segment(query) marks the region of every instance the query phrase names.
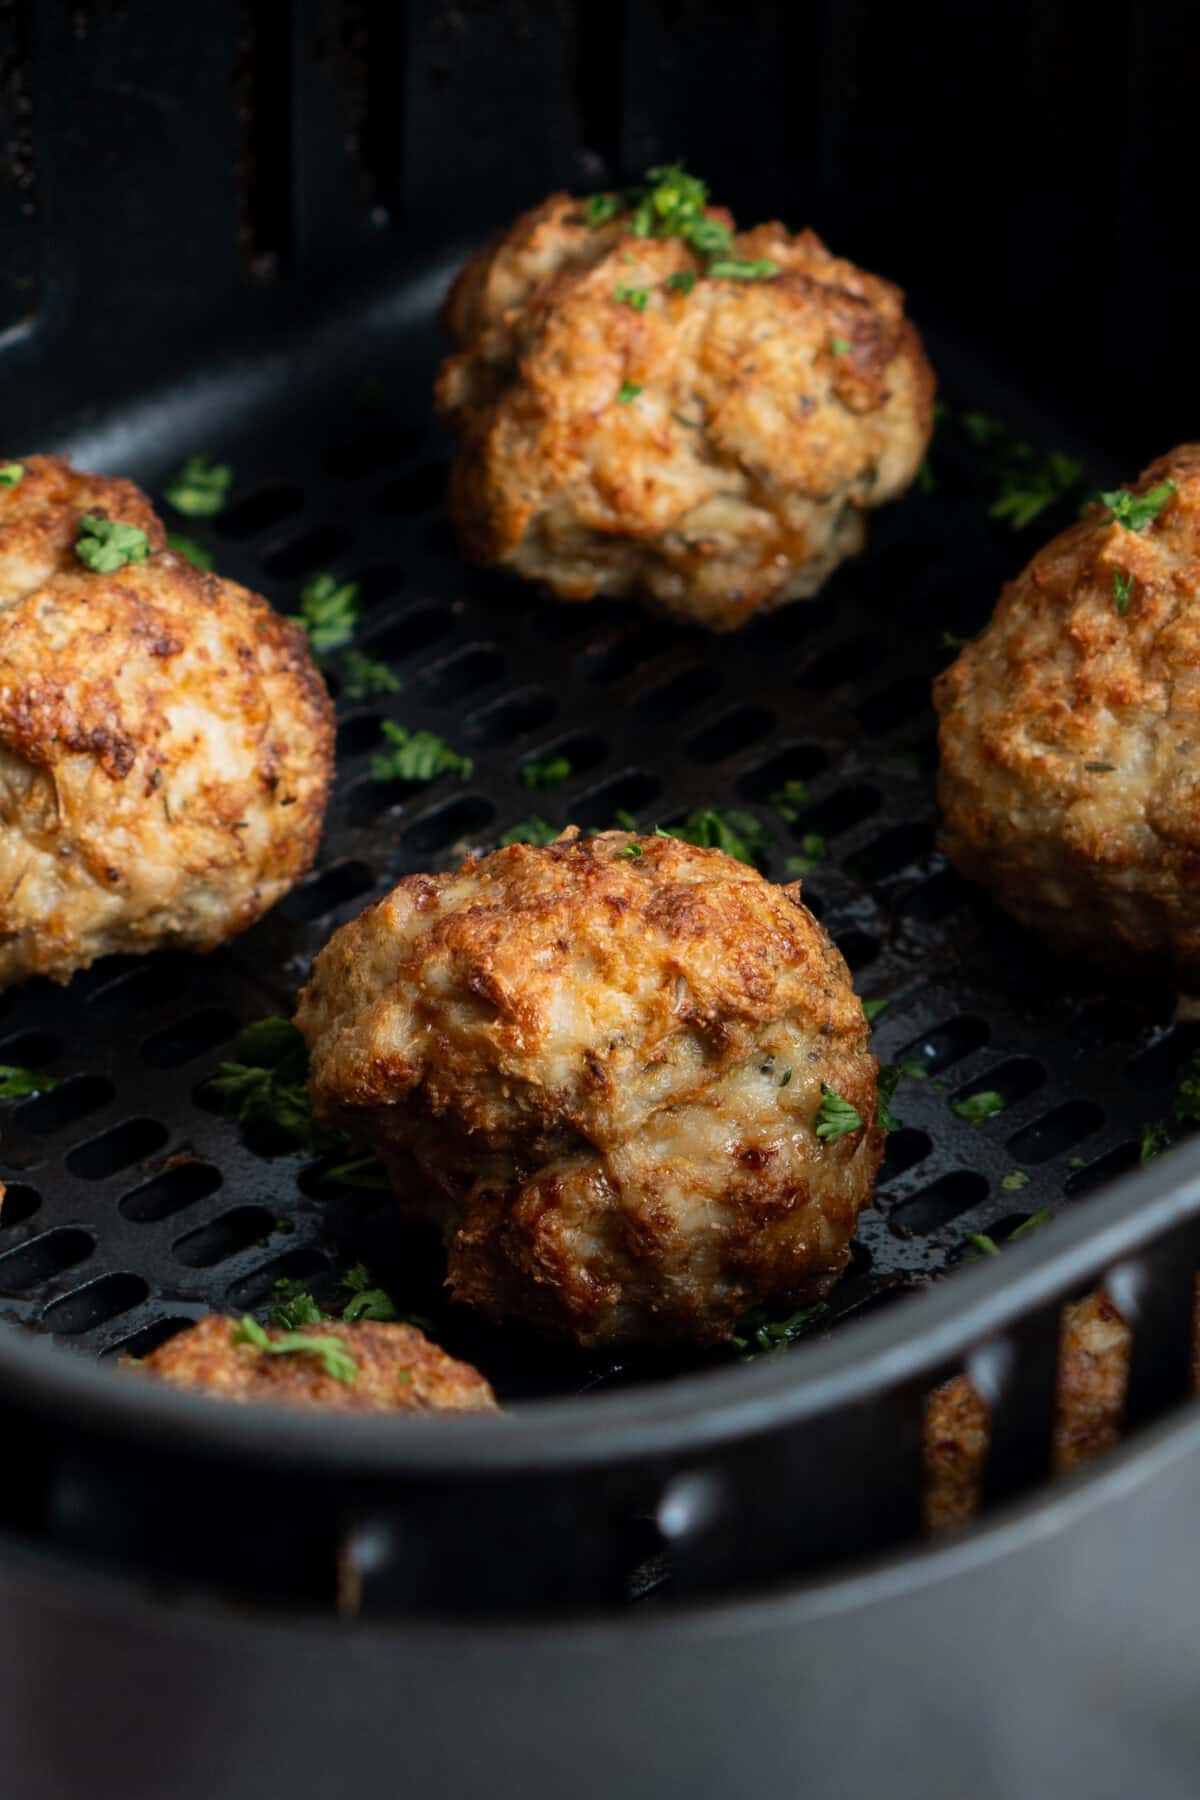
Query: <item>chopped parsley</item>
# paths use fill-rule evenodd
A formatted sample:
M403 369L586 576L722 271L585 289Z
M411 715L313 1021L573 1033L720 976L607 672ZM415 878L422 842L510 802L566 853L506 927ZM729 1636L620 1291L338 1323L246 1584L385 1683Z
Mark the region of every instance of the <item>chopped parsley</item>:
M631 404L643 391L643 386L624 379L621 384L617 397L619 404Z
M960 651L968 647L974 640L970 637L966 637L943 631L942 636L942 647L949 650Z
M364 1190L386 1189L389 1185L382 1165L374 1155L363 1154L351 1157L342 1163L327 1167L321 1173L321 1182Z
M1128 611L1135 579L1132 573L1124 573L1114 570L1113 579L1113 584L1116 609L1120 615L1125 615Z
M312 577L301 590L299 615L291 615L292 622L300 625L307 631L311 647L318 656L345 646L352 638L358 619L358 584L352 581L339 582L332 574L325 572Z
M1154 523L1176 490L1176 483L1168 478L1140 496L1127 489L1102 492L1099 497L1101 504L1108 509L1112 521L1138 534Z
M1007 1104L1003 1095L994 1090L983 1090L951 1104L951 1110L962 1119L972 1123L984 1122L1004 1110Z
M1139 1135L1139 1160L1142 1165L1147 1164L1171 1146L1171 1137L1169 1129L1164 1120L1144 1122Z
M1000 1245L989 1233L971 1233L967 1241L973 1246L976 1256L998 1256L1005 1245L1013 1243L1035 1231L1050 1221L1054 1216L1052 1210L1047 1208L1030 1215L1008 1234Z
M698 809L689 813L683 822L670 829L658 828L656 835L674 838L700 847L717 848L742 863L753 865L757 855L765 853L769 847L769 839L765 827L754 815L734 809L722 813L716 809Z
M102 514L88 513L81 517L79 524L81 534L75 545L76 555L85 566L97 573L111 573L127 564L145 561L149 554L148 536L142 529L118 520L111 520Z
M166 535L167 546L175 553L182 556L195 567L204 572L211 572L214 565L213 556L207 549L188 536L169 531Z
M209 517L220 513L225 506L233 478L231 465L214 463L205 455L197 455L190 458L164 488L165 499L179 512L191 517Z
M226 1110L244 1126L269 1127L298 1144L318 1149L319 1132L312 1118L307 1087L307 1047L297 1028L283 1016L269 1016L246 1027L234 1042L232 1059L221 1062L210 1088L223 1101Z
M783 1350L803 1334L810 1323L825 1312L825 1304L819 1303L802 1307L782 1318L772 1320L765 1307L759 1306L749 1310L738 1322L732 1342L741 1353L743 1360L749 1360L761 1354L769 1354Z
M899 1128L899 1123L891 1112L890 1105L900 1080L904 1078L923 1080L927 1079L927 1070L920 1063L910 1061L899 1064L884 1064L879 1067L877 1086L878 1090L877 1123L884 1132L889 1133Z
M24 464L13 461L0 465L0 488L11 489L20 483L25 473Z
M840 336L831 337L829 348L832 354L836 356L843 356L849 353L852 347L850 340Z
M375 659L360 651L352 649L346 652L343 663L345 694L352 699L362 699L381 694L393 694L401 691L403 683L386 663Z
M501 847L522 843L543 847L554 842L560 834L559 828L550 824L538 815L532 815L510 827L498 840Z
M352 1384L358 1373L358 1364L346 1349L343 1340L333 1336L311 1336L301 1331L289 1330L272 1340L264 1327L250 1315L245 1315L233 1331L233 1344L249 1344L262 1353L269 1355L309 1355L319 1359L324 1375L347 1385Z
M619 828L632 832L638 832L638 825L633 815L627 809L617 808L615 815L616 823Z
M969 1235L968 1241L974 1248L979 1255L996 1256L1000 1254L999 1246L990 1235L983 1233L973 1233Z
M807 876L827 858L827 840L821 833L809 832L800 837L801 854L789 856L785 861L785 871L789 876L798 877Z
M1007 521L1014 530L1024 530L1049 507L1066 497L1082 481L1082 463L1060 451L1040 452L1018 437L1003 420L982 412L968 412L960 415L961 426L972 444L985 453L996 492L988 511L994 519Z
M650 291L648 287L640 286L618 285L613 291L612 297L614 302L627 305L636 311L644 311L648 302Z
M1019 1191L1029 1184L1029 1176L1025 1171L1014 1170L1004 1176L1000 1184L1001 1188L1007 1191Z
M816 1115L815 1130L817 1138L824 1142L831 1142L863 1129L863 1119L857 1108L822 1081L821 1086L822 1099Z
M664 285L668 288L679 292L685 296L690 294L695 284L697 278L693 270L681 270L674 273L667 278Z
M441 736L427 730L412 732L386 719L383 723L383 734L390 748L376 753L370 759L370 775L375 780L398 780L414 782L429 782L443 774L454 774L464 781L469 779L474 769L474 759L454 751Z
M342 1317L348 1321L369 1320L388 1322L400 1320L401 1315L391 1298L383 1289L372 1285L369 1272L362 1262L353 1265L339 1280L339 1285L351 1295L343 1310Z
M565 755L560 754L553 757L528 762L521 767L520 778L525 787L537 789L554 787L567 780L573 772L571 762Z
M709 262L707 273L710 278L751 281L768 280L779 274L779 265L767 258L749 259L717 258Z
M623 208L622 196L616 193L590 195L585 205L585 215L587 224L591 227L597 227L612 220Z
M57 1086L57 1077L16 1065L0 1064L0 1100L21 1098L51 1090Z
M807 785L801 778L791 778L769 795L768 803L782 820L789 823L795 823L799 816L799 808L806 803L808 798Z
M625 846L621 852L621 856L626 859L633 860L638 860L642 859L644 854L643 847L636 841Z
M889 1004L889 998L875 998L861 1001L865 1017L869 1023L873 1022Z
M1176 1116L1182 1121L1192 1123L1200 1123L1200 1056L1193 1056L1181 1077L1175 1101Z
M275 1298L268 1314L269 1325L286 1330L295 1330L302 1327L322 1324L324 1316L312 1295L301 1282L282 1277L274 1283Z

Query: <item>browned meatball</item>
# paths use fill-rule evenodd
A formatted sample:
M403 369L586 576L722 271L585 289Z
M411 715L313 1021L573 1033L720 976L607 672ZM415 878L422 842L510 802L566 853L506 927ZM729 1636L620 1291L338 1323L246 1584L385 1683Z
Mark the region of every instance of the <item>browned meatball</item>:
M440 876L414 875L336 934L317 959L295 1021L308 1042L313 1110L369 1143L385 1162L404 1210L443 1226L453 1294L494 1316L519 1315L588 1345L643 1340L724 1341L746 1307L774 1296L815 1297L826 1292L844 1269L858 1210L870 1198L884 1140L876 1121L876 1069L865 1019L842 958L793 888L780 888L718 851L615 831L585 840L573 832L546 848L515 844ZM831 1126L835 1093L856 1111Z
M355 1412L493 1412L498 1410L490 1385L473 1366L453 1359L412 1326L402 1323L326 1321L289 1334L268 1326L265 1337L271 1342L313 1340L314 1351L268 1352L247 1341L237 1319L213 1313L169 1339L137 1365L137 1369L171 1385L225 1400ZM319 1346L335 1341L350 1361L334 1358L333 1366L346 1380L329 1371Z
M737 629L755 614L815 593L839 563L864 545L864 511L902 493L921 464L931 429L933 378L898 288L831 255L814 233L770 223L732 237L727 259L710 260L681 236L635 236L629 210L593 227L583 202L559 192L523 216L466 266L451 294L444 317L457 347L438 377L437 404L463 438L451 480L450 512L470 556L546 583L560 599L628 595L716 631ZM721 268L764 266L777 270L764 280L722 275ZM731 226L729 214L708 208L708 220Z
M332 770L332 708L302 633L253 592L205 573L164 547L163 532L144 495L129 483L75 473L63 459L31 456L17 485L0 492L0 987L41 972L61 981L105 952L148 950L165 941L205 950L244 930L285 893L313 862ZM86 567L75 551L83 512L134 526L146 536L149 555L103 574Z
M937 681L934 695L940 715L941 789L948 855L966 875L988 887L1016 917L1064 947L1114 962L1158 965L1193 990L1200 979L1200 576L1200 445L1184 445L1149 467L1127 496L1092 506L1083 520L1050 542L1003 592L991 624Z

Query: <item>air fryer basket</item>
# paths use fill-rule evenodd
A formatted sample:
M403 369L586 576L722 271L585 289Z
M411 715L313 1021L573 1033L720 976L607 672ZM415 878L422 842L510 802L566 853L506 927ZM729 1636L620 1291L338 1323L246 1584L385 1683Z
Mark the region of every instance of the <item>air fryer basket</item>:
M397 1672L474 1657L485 1714L502 1733L509 1654L523 1651L584 1737L588 1674L679 1650L696 1702L679 1701L680 1753L742 1658L781 1737L746 1751L746 1771L785 1769L787 1698L768 1684L771 1657L821 1620L846 1659L913 1619L953 1618L955 1593L1044 1592L1038 1542L1069 1524L1074 1559L1111 1553L1126 1520L1151 1514L1165 1544L1195 1483L1191 1425L1156 1425L1188 1392L1200 1159L1186 1148L1131 1179L1143 1124L1162 1115L1200 1032L1170 1023L1171 1002L1052 959L949 871L937 850L930 678L1067 506L1020 537L988 519L986 474L951 424L934 455L938 486L871 518L869 549L815 600L717 642L619 605L561 606L461 562L441 513L448 444L430 419L440 295L470 241L558 182L584 191L679 152L747 217L778 213L907 284L949 407L999 413L1039 444L1074 451L1105 486L1194 429L1194 404L1171 353L1197 299L1175 263L1170 148L1185 141L1186 8L1131 19L1127 57L1111 59L1077 8L945 9L915 53L909 19L872 7L357 4L298 0L287 10L212 2L0 11L0 61L15 179L0 199L7 454L47 447L140 479L152 493L196 450L234 464L232 501L212 523L168 519L212 548L220 568L293 611L303 580L326 568L360 583L359 647L391 663L404 687L380 702L339 701L339 778L318 869L263 925L217 956L106 960L61 990L40 982L0 998L0 1060L46 1067L59 1085L0 1118L0 1317L31 1330L0 1335L8 1466L0 1494L9 1601L43 1667L69 1579L90 1647L131 1683L160 1655L162 1585L200 1595L177 1679L206 1682L206 1641L262 1675L274 1656L315 1720L330 1713L315 1667L350 1641L311 1619L284 1645L269 1617L361 1612L362 1643ZM852 1269L799 1347L759 1362L578 1353L480 1323L442 1300L437 1246L393 1221L385 1196L331 1187L301 1154L266 1153L215 1108L207 1084L242 1023L288 1006L316 947L405 871L446 865L531 814L599 829L627 810L646 828L708 805L753 811L767 830L772 877L812 831L829 843L804 892L845 952L861 993L888 1001L875 1032L881 1060L919 1063L928 1078L903 1082L877 1205L861 1219ZM358 1260L518 1408L508 1420L403 1426L223 1411L94 1367L208 1311L260 1309L281 1275L325 1291ZM1108 1471L1046 1498L1058 1307L1103 1278L1135 1326L1124 1450ZM968 1364L994 1406L986 1502L1023 1508L956 1552L919 1553L920 1411L931 1384ZM439 732L476 759L472 779L406 787L372 781L368 764L386 717ZM987 1791L977 1737L913 1774L913 1793ZM1043 1207L1061 1217L982 1267L960 1269L972 1232L1004 1232ZM463 1770L414 1704L404 1730L425 1774ZM1103 182L1051 180L1064 143L1105 152ZM574 769L563 787L535 794L520 782L523 762L562 750ZM1114 244L1091 305L1075 304L1088 232ZM326 1673L338 1716L362 1722L372 1680ZM669 1791L646 1719L629 1736L649 1794ZM1003 1113L973 1125L951 1105L986 1088L1005 1096ZM769 799L792 776L808 784L800 818L785 822ZM1056 1654L1076 1653L1096 1617L1082 1609L1059 1627ZM936 183L966 168L980 204L953 208ZM150 1734L126 1792L155 1793ZM1147 265L1181 273L1146 303L1137 271ZM813 1767L833 1769L840 1703ZM212 1794L198 1763L170 1791ZM252 1631L224 1607L265 1607ZM1069 51L1077 85L1053 79Z

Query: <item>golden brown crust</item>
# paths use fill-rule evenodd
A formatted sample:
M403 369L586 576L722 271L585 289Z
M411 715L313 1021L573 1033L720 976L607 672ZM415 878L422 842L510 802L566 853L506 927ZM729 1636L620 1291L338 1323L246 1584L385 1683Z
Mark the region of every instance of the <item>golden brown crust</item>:
M319 1357L309 1354L269 1354L236 1339L238 1320L214 1313L172 1337L137 1365L139 1371L176 1387L235 1402L252 1402L335 1411L419 1414L434 1412L494 1412L498 1410L490 1384L470 1365L450 1357L414 1327L402 1323L326 1321L303 1330L302 1336L337 1339L358 1365L354 1379L347 1384L326 1373ZM286 1334L268 1326L267 1335L274 1343Z
M579 202L560 192L527 213L465 267L446 301L445 324L460 347L444 364L437 383L437 404L464 439L450 480L450 511L469 555L546 582L561 599L631 594L717 631L736 629L756 613L815 592L839 561L863 545L863 511L904 491L921 463L931 429L933 377L898 288L829 254L815 234L768 223L734 237L731 256L775 261L782 273L767 282L704 277L705 263L680 239L633 238L627 217L591 230ZM641 310L613 298L627 288L649 290ZM688 294L666 287L669 276L687 273L698 278ZM629 404L618 399L624 383L641 390Z
M1122 527L1100 505L1045 547L1003 592L990 626L936 681L935 699L940 715L940 793L949 856L966 875L988 886L1018 919L1069 949L1123 964L1133 955L1193 985L1200 976L1200 490L1200 445L1183 445L1147 468L1134 487L1139 494L1170 478L1178 487L1156 520L1140 533ZM1119 610L1117 580L1130 583L1126 611Z
M1053 1449L1054 1473L1062 1474L1107 1452L1119 1441L1131 1350L1131 1331L1113 1301L1100 1291L1062 1308ZM925 1518L928 1530L937 1531L968 1523L978 1512L989 1445L990 1426L988 1406L966 1376L959 1376L937 1389L927 1403L924 1428Z
M441 877L413 876L335 935L317 959L296 1018L309 1046L313 1108L371 1144L385 1160L404 1209L443 1225L454 1293L494 1315L519 1314L586 1343L662 1338L722 1341L744 1308L769 1296L823 1294L844 1268L857 1211L870 1195L882 1151L867 1025L840 955L798 897L717 851L614 831L586 840L572 833L545 849L515 844ZM824 1082L857 1107L868 1128L824 1144L813 1133Z
M315 855L333 765L332 706L300 631L249 590L199 571L167 549L105 575L85 569L74 553L81 504L140 525L160 545L162 529L133 485L77 475L60 459L31 458L19 486L0 494L0 605L0 986L40 972L61 980L105 952L148 949L165 940L207 950L243 930L288 890ZM11 585L21 571L36 578L26 587Z

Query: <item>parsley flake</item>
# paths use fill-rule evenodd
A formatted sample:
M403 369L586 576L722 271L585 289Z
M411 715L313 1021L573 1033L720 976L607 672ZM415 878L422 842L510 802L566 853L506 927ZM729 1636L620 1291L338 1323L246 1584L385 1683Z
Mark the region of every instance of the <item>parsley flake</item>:
M942 647L949 650L960 651L966 648L974 641L971 637L961 636L946 631L942 632Z
M261 1353L269 1355L309 1355L318 1359L325 1375L346 1385L352 1384L358 1373L358 1363L346 1349L343 1340L333 1336L311 1336L301 1331L289 1330L272 1339L262 1325L250 1315L245 1315L232 1334L233 1344L249 1344Z
M508 829L498 840L499 846L504 847L520 843L530 844L536 847L544 847L554 842L560 834L559 829L537 815L531 815Z
M587 224L592 228L608 222L622 210L622 196L616 193L604 193L590 196L585 205L585 215Z
M147 559L150 550L147 534L138 527L95 513L82 515L79 524L81 534L75 545L76 555L85 566L97 573L110 573L130 563L139 563Z
M1176 1116L1183 1122L1200 1123L1200 1056L1194 1056L1187 1066L1180 1080L1175 1101Z
M0 488L11 489L20 483L25 473L25 468L22 463L13 461L8 463L0 464Z
M21 1098L51 1090L58 1085L56 1077L21 1066L0 1063L0 1100Z
M764 827L754 815L735 809L722 813L716 809L698 809L691 812L679 825L668 829L658 828L657 835L674 838L700 847L715 848L743 863L753 865L757 856L765 853L769 847L769 837Z
M1007 1191L1018 1191L1028 1185L1030 1177L1025 1171L1014 1170L1004 1176L1001 1181L1001 1188Z
M307 1087L307 1048L300 1032L283 1016L270 1016L245 1027L234 1042L232 1059L221 1062L210 1086L228 1112L245 1127L270 1128L289 1140L313 1149L319 1148L318 1131L312 1118Z
M371 1320L387 1322L400 1320L401 1315L391 1298L382 1288L371 1285L371 1278L365 1265L361 1262L352 1266L339 1280L339 1286L348 1291L351 1297L343 1309L342 1317L348 1321Z
M778 264L767 258L750 259L718 258L710 262L707 271L709 278L751 281L768 280L778 275L780 271Z
M1166 1123L1161 1121L1147 1121L1142 1125L1139 1137L1139 1161L1143 1166L1153 1160L1171 1145L1170 1131Z
M769 795L768 803L782 820L789 823L795 823L799 816L799 808L806 803L808 797L807 784L800 778L791 778Z
M1124 616L1128 611L1135 579L1132 573L1124 573L1114 570L1113 583L1115 601L1117 613Z
M790 856L785 860L785 871L789 876L798 877L807 876L827 858L827 840L822 834L813 832L804 834L801 838L801 854Z
M644 853L643 848L639 843L633 842L625 846L621 852L621 856L626 859L633 860L639 860L643 858Z
M1007 1103L1003 1095L994 1090L983 1090L952 1103L951 1109L957 1116L971 1123L980 1123L990 1119L1005 1109Z
M857 1108L822 1081L821 1086L822 1099L816 1115L815 1130L817 1138L824 1142L831 1142L863 1129L863 1119Z
M644 390L642 385L634 383L628 380L623 380L616 396L620 404L631 404Z
M474 759L454 751L441 736L427 730L412 732L386 719L382 730L390 749L377 752L370 758L370 774L374 780L398 780L414 782L429 782L443 774L454 774L466 782L474 771Z
M183 534L168 531L166 535L167 546L175 553L182 556L195 567L204 572L211 572L214 566L213 556L208 550L193 539Z
M694 287L697 278L693 270L681 270L675 272L667 278L664 285L669 289L676 291L685 296L689 295Z
M852 347L850 340L839 336L831 338L829 347L832 354L836 356L843 356L849 353Z
M386 663L375 659L360 651L352 649L346 653L343 662L345 693L350 699L362 699L381 694L400 693L403 683Z
M990 1235L983 1233L973 1233L969 1235L968 1241L979 1255L996 1256L1000 1254L999 1247Z
M783 1318L773 1319L762 1305L749 1310L738 1322L732 1341L741 1354L742 1360L749 1360L760 1354L769 1354L784 1350L805 1332L810 1323L826 1311L824 1302L802 1307Z
M205 455L197 455L190 458L164 488L165 497L175 510L191 517L209 517L220 513L225 506L233 477L231 465L214 463Z
M644 311L648 301L650 291L648 287L638 286L618 285L613 291L612 297L614 302L627 305L636 311Z
M339 582L332 574L325 572L312 577L301 590L299 614L291 615L291 621L306 629L312 650L319 656L344 646L352 639L358 617L358 584L352 581Z
M314 1298L301 1282L281 1277L274 1284L273 1290L275 1297L268 1315L269 1324L285 1330L291 1330L322 1323L323 1315Z
M1099 497L1101 504L1109 510L1111 521L1139 534L1154 523L1176 490L1176 483L1168 478L1140 496L1127 489L1102 492Z
M520 778L524 786L535 789L543 789L556 786L567 780L573 772L571 761L564 755L560 754L549 758L527 762L521 767Z
M878 1072L877 1087L878 1092L877 1123L882 1130L888 1133L899 1129L899 1123L891 1112L890 1104L901 1079L906 1078L921 1080L927 1079L927 1070L920 1063L909 1061L904 1063L881 1065Z
M1009 1234L1007 1242L1011 1243L1039 1229L1051 1220L1054 1215L1051 1209L1045 1208L1029 1216Z
M862 1000L862 1005L865 1017L869 1023L873 1022L889 1004L888 998Z

